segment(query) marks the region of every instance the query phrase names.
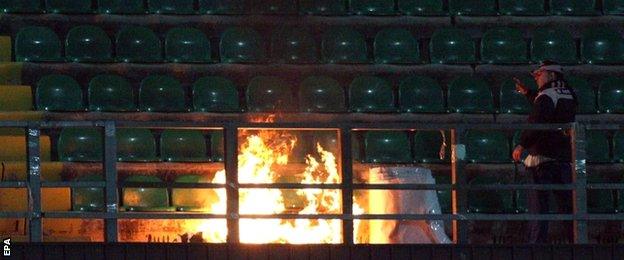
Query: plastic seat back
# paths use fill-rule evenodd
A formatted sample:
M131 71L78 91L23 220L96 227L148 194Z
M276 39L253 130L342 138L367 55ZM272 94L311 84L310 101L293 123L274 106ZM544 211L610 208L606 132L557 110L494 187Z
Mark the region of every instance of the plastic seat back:
M511 163L510 150L508 139L503 132L493 131L471 130L466 132L465 138L466 142L466 159L468 162L479 163Z
M616 131L613 136L613 155L614 161L622 163L623 161L624 163L624 131L619 130L621 131Z
M0 2L0 11L7 13L39 13L43 12L43 7L42 9L41 1L37 0L6 0Z
M251 4L251 12L253 13L274 15L285 14L297 14L297 5L296 0L252 0L250 6Z
M188 14L195 14L194 4L195 0L148 0L149 11L150 13L165 14L177 14L181 15Z
M510 28L504 28L496 28L486 31L481 40L481 60L488 63L505 64L526 63L528 62L527 53L527 44L523 37L521 30Z
M143 0L97 0L98 12L106 14L142 14L146 13L146 11Z
M546 14L544 7L544 1L538 0L499 0L499 7L500 13L505 15L524 16L542 16Z
M264 61L266 57L264 44L260 35L257 31L251 28L234 27L228 29L222 34L220 42L220 49L221 61L225 63L259 63Z
M620 77L607 77L601 81L598 94L599 100L600 112L611 113L624 113L624 86L622 86L623 79Z
M513 193L510 191L494 191L472 190L468 192L468 211L472 213L481 213L492 214L513 212ZM504 182L499 178L487 176L476 176L468 183L472 185L495 184L503 184Z
M589 85L588 81L583 78L575 76L570 76L566 78L566 80L569 86L573 88L578 100L578 113L583 114L593 114L597 113L596 96L593 88Z
M345 112L345 92L342 86L340 86L339 82L332 78L325 76L312 76L302 80L299 90L299 98L300 110L304 112Z
M166 161L185 162L198 162L209 161L207 150L206 141L203 135L200 131L192 130L166 130L161 134L160 145L161 149L160 150L162 159Z
M210 135L210 136L211 158L213 162L223 162L224 160L225 153L224 152L224 141L223 132L221 131L212 131L211 130Z
M61 43L56 33L47 27L35 26L21 28L17 34L15 40L15 59L19 62L56 62L62 60L61 53Z
M117 59L122 62L145 63L157 63L162 61L162 45L160 40L156 34L151 30L147 28L134 26L135 27L127 27L118 32L116 39L116 51Z
M516 91L515 86L515 82L511 78L504 81L501 86L500 91L500 110L502 113L517 114L526 114L530 113L532 105L525 96ZM520 76L519 78L528 88L536 90L537 86L534 80L528 76Z
M442 88L439 85L435 80L424 76L411 76L401 81L399 88L399 104L401 112L420 113L446 113L445 103L445 99Z
M365 156L366 162L373 163L408 163L412 161L409 139L406 132L400 131L368 131L365 135Z
M212 205L218 202L218 195L214 189L192 188L174 188L171 193L172 199L172 206L176 207L178 211L209 211ZM210 179L205 175L180 175L173 181L176 183L211 183ZM216 214L225 212L209 212Z
M605 14L612 15L620 15L624 14L624 1L620 0L603 0L602 7L603 5L603 11Z
M103 155L103 146L102 131L97 128L63 128L63 129L58 140L58 157L60 161L73 162L93 162L102 161Z
M93 11L91 8L91 1L61 0L45 0L45 4L47 12L50 13L73 14L81 14L92 13Z
M249 83L246 95L248 111L261 112L292 111L294 110L294 106L292 88L283 80L277 77L267 76L259 76L252 79Z
M167 61L179 63L207 63L211 62L211 47L209 39L202 31L192 28L175 28L168 31L165 40L165 56Z
M408 15L421 16L434 16L445 15L447 14L444 9L443 0L398 0L398 7L401 13Z
M82 111L84 110L82 98L82 90L79 84L71 77L65 75L53 74L42 77L37 83L37 86L35 96L36 105L38 110L51 111Z
M414 135L414 158L417 163L441 163L450 161L450 133L448 132L433 130L417 130ZM440 158L442 154L444 158Z
M383 30L377 33L374 43L374 54L376 63L405 64L420 63L419 43L410 32L404 29L393 28Z
M431 63L446 63L450 64L471 63L476 62L476 49L474 40L470 38L468 34L462 30L453 28L444 28L436 31L432 36L429 44Z
M214 76L209 76L198 79L193 86L193 102L195 111L204 112L240 112L239 95L238 91L234 83L230 80L222 77Z
M393 15L397 13L394 8L394 1L380 0L350 0L350 6L353 13L360 15Z
M353 29L344 27L330 29L324 33L322 43L322 50L323 58L326 62L333 63L364 63L368 62L368 50L366 41L363 35L359 32Z
M599 13L595 8L596 4L596 0L550 0L550 12L555 15L578 16L598 15Z
M70 30L66 38L66 44L65 48L67 60L77 62L107 62L112 61L112 43L109 37L101 28L93 26L77 26Z
M248 0L199 0L199 9L200 13L205 14L243 14L247 12L249 8L247 4Z
M601 130L587 130L586 133L586 150L587 162L594 163L608 163L612 162L610 155L610 141L608 136L606 132Z
M542 27L534 31L530 46L531 52L531 57L532 61L538 63L547 60L553 60L559 62L559 63L570 64L578 63L576 47L575 41L569 31L560 28Z
M319 15L343 15L347 13L346 5L344 0L299 0L300 11L306 14Z
M349 97L350 111L355 112L396 112L394 93L392 87L388 81L382 78L371 76L361 76L355 78L349 86Z
M619 33L610 28L599 27L586 31L583 35L581 41L581 56L584 61L591 64L607 64L624 63L624 40Z
M187 111L185 103L185 93L179 81L173 77L162 75L152 75L144 79L141 83L139 98L140 110L150 112L183 112Z
M103 74L92 78L89 84L88 94L89 106L90 111L124 112L137 111L136 105L134 102L134 95L132 87L126 79L120 76L111 74Z
M97 211L104 211L105 207L104 191L103 188L90 187L86 188L71 188L72 200L72 211L82 211L86 212ZM74 179L74 181L90 181L88 182L104 181L104 178L100 175L87 175Z
M448 107L451 112L462 113L494 113L495 111L493 103L492 91L486 82L479 78L468 76L459 76L449 84L448 91L449 91L448 102Z
M496 6L496 0L449 0L449 10L451 14L461 16L484 16L497 15Z
M117 153L118 161L133 162L139 162L158 161L158 157L156 155L156 144L154 136L149 129L139 128L119 128L116 133L117 145Z
M275 31L272 38L271 51L272 58L275 62L286 63L304 64L317 63L319 60L317 56L317 49L315 40L309 30L296 27L285 27Z
M176 209L169 206L169 195L166 188L122 188L122 200L125 209L129 211L172 211ZM163 181L155 176L132 175L126 178L124 182L153 183L159 183Z

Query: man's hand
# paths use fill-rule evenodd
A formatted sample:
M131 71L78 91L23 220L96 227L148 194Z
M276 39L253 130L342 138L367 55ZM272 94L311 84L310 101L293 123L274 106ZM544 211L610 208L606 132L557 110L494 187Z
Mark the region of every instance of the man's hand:
M512 154L513 160L517 162L519 162L521 158L522 154L524 150L524 146L523 148L521 145L517 145L519 146L516 146Z
M516 91L517 91L522 94L525 95L528 93L529 89L529 88L524 85L524 83L517 78L515 77L511 78L513 79L515 83Z

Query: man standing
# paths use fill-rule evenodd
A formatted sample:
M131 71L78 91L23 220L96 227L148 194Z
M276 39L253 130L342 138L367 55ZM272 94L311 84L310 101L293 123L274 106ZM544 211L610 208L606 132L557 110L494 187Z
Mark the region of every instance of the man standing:
M532 176L535 184L564 184L571 183L571 153L570 136L567 131L555 130L523 130L520 142L515 148L512 155L515 161L520 161L522 153L527 150L529 155L524 161L527 170ZM537 91L527 88L522 82L515 78L516 90L527 97L532 106L532 111L528 118L528 122L542 124L569 123L575 121L577 102L576 94L566 83L563 77L563 71L560 65L551 61L544 61L532 74L538 86ZM538 212L542 214L548 213L550 207L549 198L550 190L538 190L537 196L529 196L530 209L533 213ZM557 206L557 213L562 214L571 214L572 191L568 190L552 190ZM536 243L547 243L548 221L540 221L537 228L534 221L531 225L529 242ZM573 232L571 222L566 220L565 226L568 239L573 239Z

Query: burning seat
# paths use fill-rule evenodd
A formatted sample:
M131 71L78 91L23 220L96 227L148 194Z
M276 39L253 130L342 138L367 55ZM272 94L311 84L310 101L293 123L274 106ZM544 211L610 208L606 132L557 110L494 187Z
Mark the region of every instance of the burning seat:
M141 111L154 112L183 112L187 111L185 97L185 93L179 81L171 76L161 75L152 75L145 78L141 83L139 97L139 106Z
M218 199L217 195L213 189L191 188L174 188L172 191L172 205L179 211L208 211L214 203L216 203ZM211 183L210 179L203 175L180 175L173 182L180 183ZM214 214L218 212L210 212Z
M37 83L37 89L35 93L36 106L38 110L53 111L84 111L82 96L82 90L79 84L70 76L55 74L47 75L41 78Z
M355 112L375 113L384 112L396 112L394 95L392 87L388 81L382 78L371 76L361 76L355 78L349 86L349 97L350 111Z
M209 76L198 79L193 86L193 105L195 111L204 112L240 112L239 96L238 91L234 83L230 80L222 77L214 76Z
M371 163L408 163L412 162L410 143L407 134L401 131L368 131L365 135L365 161Z
M476 62L476 49L474 40L463 30L454 28L443 28L434 32L429 43L429 48L431 63L453 64L470 63Z
M366 40L362 34L354 29L343 27L339 27L335 28L331 28L323 34L322 41L322 52L324 61L331 63L339 63L347 64L368 63L368 53Z
M121 62L144 63L157 63L162 62L162 46L160 40L153 31L148 28L136 26L128 27L121 30L117 33L115 45L116 45L116 50L117 60Z
M510 78L504 81L501 85L500 90L500 109L501 113L520 114L528 114L531 109L531 105L525 96L521 94L515 90L515 82ZM533 89L537 89L535 81L528 76L520 76L519 79L528 87Z
M374 44L374 55L376 63L403 64L412 64L420 62L420 57L419 44L415 37L407 30L399 28L391 28L379 31L375 37Z
M591 64L615 64L624 62L624 40L618 32L610 28L602 27L592 28L583 34L581 40L581 56L584 61Z
M101 28L94 26L76 26L71 29L67 35L65 43L66 58L68 61L81 62L108 62L112 61L112 43L109 37Z
M410 76L401 81L399 88L399 106L401 112L416 113L446 113L447 111L445 107L445 100L443 90L435 80L425 76Z
M165 39L165 59L170 62L183 63L208 63L212 61L211 56L211 46L208 37L200 30L193 28L173 28L167 32Z
M539 16L547 14L544 9L544 2L540 0L499 0L499 9L501 13L506 15L525 16Z
M181 162L200 162L209 161L207 150L206 141L201 131L187 130L166 130L161 134L160 145L161 156L164 161Z
M443 5L443 0L398 0L398 7L401 13L408 15L419 16L435 16L448 15L444 10Z
M343 0L301 0L299 4L302 12L307 14L320 15L345 15L347 11Z
M302 80L299 90L299 97L300 111L307 112L343 112L346 110L345 103L345 91L338 81L330 77L324 76L312 76Z
M596 114L598 111L595 98L596 96L593 88L586 79L576 76L570 76L565 79L574 90L578 100L578 114Z
M480 78L471 76L459 76L450 83L448 89L448 107L451 112L460 113L494 113L495 111L493 103L493 99L492 92L487 83Z
M143 129L121 128L116 131L117 147L117 157L118 161L127 162L141 162L158 161L159 159L156 155L156 143L153 135L149 129Z
M225 154L224 149L223 131L210 131L210 138L211 156L211 160L214 162L223 162Z
M501 27L502 28L496 28L490 29L483 34L481 41L481 60L487 63L502 64L507 64L528 63L527 52L527 45L521 31L517 29Z
M125 78L112 74L103 74L92 78L89 84L88 90L89 110L92 111L120 112L129 112L136 111L137 107L134 100L134 96L132 86Z
M148 0L148 4L150 13L167 14L195 14L194 5L194 0Z
M104 192L103 188L90 187L88 188L72 188L72 210L77 211L102 211L105 209L104 196ZM100 175L86 175L75 179L74 181L104 181L103 177Z
M359 15L394 15L398 13L394 9L394 1L380 0L351 0L350 2L351 10Z
M144 6L143 0L98 0L97 3L99 13L110 14L142 14L146 13Z
M169 196L166 188L122 188L123 205L122 210L131 211L175 211L174 207L169 206ZM161 179L155 176L132 175L126 178L124 182L147 183L162 183Z
M286 27L275 30L272 36L271 53L273 61L281 63L303 64L318 63L317 50L316 42L311 33L308 29L297 27Z
M101 129L95 128L63 128L63 129L58 140L58 157L60 161L73 162L93 162L102 161L103 155L102 149L103 145L102 134Z
M47 12L50 13L76 14L83 14L92 13L91 6L91 1L84 1L62 0L45 0L45 4Z
M532 61L538 63L545 60L555 60L561 63L571 64L578 63L575 41L569 31L559 28L541 27L543 28L537 28L533 33L530 46Z
M232 27L224 31L221 36L220 43L220 53L221 61L225 63L260 63L265 61L266 56L264 46L261 35L257 31L251 28L243 27Z
M61 43L56 33L47 27L35 26L30 26L20 29L20 30L15 37L15 60L19 62L56 62L62 60L61 47Z
M623 79L620 77L607 77L601 81L598 94L599 100L598 105L599 103L600 112L609 113L624 113L624 89L621 83Z
M496 4L496 0L449 0L449 10L451 14L461 16L482 16L497 15Z

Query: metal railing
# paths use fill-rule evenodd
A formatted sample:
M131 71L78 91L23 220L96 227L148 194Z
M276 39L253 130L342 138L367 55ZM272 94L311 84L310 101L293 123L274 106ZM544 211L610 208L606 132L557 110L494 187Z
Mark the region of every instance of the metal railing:
M619 125L562 124L552 125L522 124L420 124L416 122L402 122L378 124L370 122L302 123L282 123L216 122L212 123L166 122L125 122L103 121L80 122L68 121L48 121L34 122L0 121L0 127L26 128L28 175L27 181L0 182L0 188L27 188L29 192L29 212L0 212L0 218L27 218L29 226L29 237L31 242L42 242L42 218L72 218L105 219L105 242L118 242L118 219L201 219L218 218L227 219L228 232L227 243L239 243L239 218L280 218L339 219L343 221L343 244L353 244L353 219L414 220L439 220L452 221L453 242L461 244L468 243L467 221L503 221L508 220L527 221L531 220L574 221L574 243L588 243L587 220L613 220L624 221L624 214L588 214L586 189L611 189L624 190L624 183L586 184L585 129L622 129ZM452 184L362 184L353 182L353 165L351 149L341 149L342 180L340 184L239 184L238 179L237 157L238 143L238 131L243 128L290 129L335 129L340 132L340 147L351 147L351 135L354 130L402 130L407 129L430 130L450 130L452 151L451 160ZM213 188L225 188L227 193L227 205L226 214L213 214L186 212L120 212L118 176L115 132L118 127L179 128L209 128L222 129L224 133L226 184L205 183L184 183L138 184L124 183L123 187ZM465 151L463 136L465 131L475 129L487 130L552 129L572 129L573 163L573 184L502 184L468 185L464 172L465 160L460 151ZM39 138L43 128L81 127L102 127L104 138L104 151L103 166L106 181L98 182L41 182L39 151ZM305 215L295 214L245 215L239 214L239 188L307 188L340 189L342 193L342 214L323 214ZM472 190L573 190L573 214L489 214L467 213L467 191ZM452 214L370 214L354 215L352 209L354 189L421 190L452 190ZM104 187L106 208L104 212L41 212L41 187Z

